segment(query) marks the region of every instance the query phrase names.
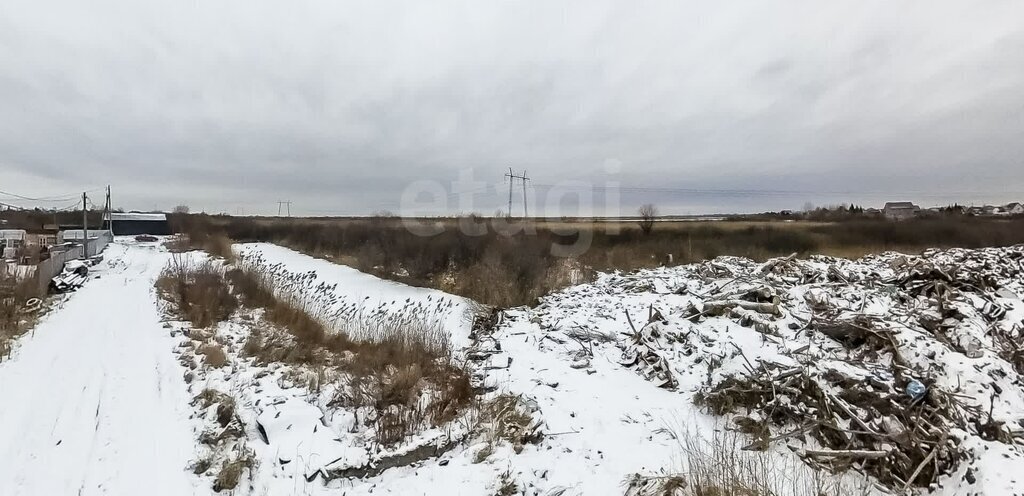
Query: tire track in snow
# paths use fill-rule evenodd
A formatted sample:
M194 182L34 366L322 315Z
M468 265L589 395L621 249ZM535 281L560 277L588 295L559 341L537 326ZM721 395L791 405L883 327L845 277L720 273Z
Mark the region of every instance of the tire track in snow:
M98 274L22 339L12 358L0 364L0 396L5 400L0 409L0 494L6 496L51 495L180 495L209 494L209 489L186 469L195 452L195 426L189 418L189 396L173 353L174 341L161 324L152 289L153 282L169 256L164 250L134 245L131 241L120 240L108 247L107 260L95 269Z

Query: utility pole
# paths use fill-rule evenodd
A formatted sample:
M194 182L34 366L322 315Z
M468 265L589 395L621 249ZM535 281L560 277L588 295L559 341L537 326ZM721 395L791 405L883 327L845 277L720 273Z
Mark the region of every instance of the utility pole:
M512 209L512 195L514 179L514 175L511 167L510 166L509 171L505 176L509 181L509 193L508 208L506 213L506 217L509 218L511 217Z
M104 212L104 220L107 224L107 231L112 233L111 204L111 200L110 187L109 184L106 188L106 194ZM101 227L102 229L102 222Z
M521 177L523 188L523 197L524 205L523 203L524 211L524 219L528 218L527 205L527 201L526 184L529 179L526 174L525 169L522 177Z
M291 216L290 211L291 201L278 201L278 216L281 216L282 212L282 207L286 205L286 209L287 215L289 218Z
M513 186L516 179L521 180L523 187L524 211L524 218L528 217L527 206L526 183L529 179L526 175L525 169L523 175L516 175L510 168L508 173L504 175L509 179L509 203L507 216L511 218L512 208L512 204Z
M82 195L83 227L83 259L87 259L89 257L88 252L88 222L87 217L88 213L87 206L87 196L85 191Z

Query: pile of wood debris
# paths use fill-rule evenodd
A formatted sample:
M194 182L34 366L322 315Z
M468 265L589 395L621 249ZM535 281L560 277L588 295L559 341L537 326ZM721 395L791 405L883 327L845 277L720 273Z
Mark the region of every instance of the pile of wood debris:
M981 250L931 250L917 257L891 253L850 260L827 257L779 258L762 263L726 256L702 264L604 276L588 288L575 288L545 299L540 311L553 327L594 325L611 304L624 314L621 365L632 367L659 386L693 394L694 402L712 414L727 417L733 427L752 436L749 450L790 449L809 465L833 471L858 470L889 489L936 488L941 484L975 484L982 456L1024 459L1024 246ZM589 315L580 306L593 308L588 317L555 313L557 307L571 307L577 315Z

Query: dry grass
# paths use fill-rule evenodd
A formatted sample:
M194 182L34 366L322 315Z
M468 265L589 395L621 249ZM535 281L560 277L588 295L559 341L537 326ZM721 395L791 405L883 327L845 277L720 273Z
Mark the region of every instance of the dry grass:
M539 441L541 434L533 428L533 418L523 398L519 395L501 394L485 403L481 410L481 421L489 425L491 441L504 440L515 446L520 446Z
M264 309L263 318L286 332L282 333L272 329L252 332L243 347L243 353L263 363L279 362L337 369L344 380L333 402L348 407L367 410L366 421L375 429L375 440L382 445L398 443L423 425L439 425L454 419L474 395L465 368L453 362L448 335L437 325L430 325L416 318L389 319L336 323L338 329L328 329L323 322L330 319L323 316L325 311L301 295L278 288L272 275L260 266L242 261L227 274L233 290L245 306Z
M855 256L887 250L918 251L930 247L967 247L1004 246L1024 242L1024 218L1002 220L960 217L929 218L897 223L855 216L840 222L721 221L709 222L658 222L650 235L644 235L634 222L529 220L500 230L490 226L481 236L469 235L457 229L462 219L432 219L429 224L441 227L443 231L426 237L407 230L401 219L278 219L194 216L176 216L178 227L188 233L222 233L236 240L275 242L309 254L354 265L358 269L403 282L442 289L501 307L533 303L538 297L573 281L558 276L557 267L564 259L553 252L581 241L588 248L571 254L583 266L598 270L627 270L662 265L671 254L674 264L695 262L722 255L743 256L759 260L793 253Z
M197 230L192 232L176 235L164 244L171 253L182 253L194 250L200 250L222 259L229 263L233 262L235 257L232 248L232 240L221 232L211 232L204 230Z
M196 355L204 355L204 362L209 366L215 368L223 367L229 363L228 357L223 349L220 345L212 343L204 343L197 348Z
M192 403L203 409L206 409L217 404L216 417L218 424L222 427L226 427L235 416L235 402L234 398L227 394L209 388L204 390L194 398Z
M190 466L194 474L199 475L205 474L213 465L215 458L214 454L211 452L206 455L199 458Z
M34 278L19 278L3 270L0 270L0 362L11 354L13 340L31 328L36 318L35 312L28 307L28 303L35 298L41 297L38 284Z
M481 463L490 456L498 445L504 442L511 444L513 450L517 453L521 452L526 444L539 442L543 434L534 418L530 408L526 401L519 395L506 394L501 394L484 402L479 405L479 413L478 424L474 429L483 433L484 446L474 454L474 463Z
M243 347L243 353L265 363L280 362L298 364L313 364L324 363L331 356L352 350L356 345L344 333L332 333L303 306L291 299L279 298L274 291L274 281L269 273L257 266L245 265L228 271L227 276L233 292L246 307L264 309L263 318L288 332L290 340L272 332L253 331Z
M501 474L498 481L498 486L493 496L513 496L520 493L519 485L512 475L510 471L506 471Z
M826 495L848 496L869 494L871 485L865 480L844 480L829 476L808 467L795 458L761 451L745 451L741 448L750 442L742 434L715 429L710 437L703 437L688 431L680 433L666 429L678 442L682 461L677 471L658 475L632 475L625 481L627 496L771 496L788 493L794 496L817 496Z
M237 301L230 291L221 269L211 261L196 262L184 256L174 255L168 265L164 268L156 282L156 287L161 297L172 304L177 314L199 328L207 327L228 318L237 307Z
M199 437L199 441L206 446L208 451L194 461L190 469L198 475L207 473L220 463L213 481L213 489L217 492L233 490L237 487L245 470L254 466L255 460L253 452L245 447L246 435L241 419L236 415L236 401L230 394L207 388L193 399L192 404L202 411L204 420L217 424L208 426Z
M254 465L254 458L250 453L244 452L224 461L214 481L213 489L217 492L234 490L240 481L245 469L251 469Z

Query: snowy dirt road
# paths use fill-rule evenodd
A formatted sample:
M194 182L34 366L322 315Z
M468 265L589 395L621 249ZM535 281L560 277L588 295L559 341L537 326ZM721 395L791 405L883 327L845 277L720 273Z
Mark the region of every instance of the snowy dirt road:
M89 281L26 336L12 358L0 364L0 493L6 496L33 495L190 495L210 492L186 469L195 452L193 425L189 419L189 398L180 367L171 351L175 342L162 326L153 293L153 282L170 255L157 246L143 246L120 240L107 248L104 261L94 269Z

